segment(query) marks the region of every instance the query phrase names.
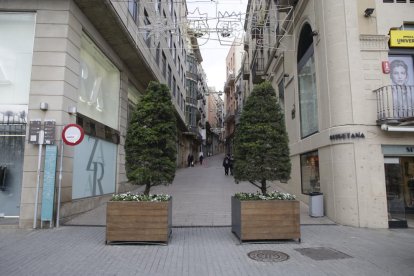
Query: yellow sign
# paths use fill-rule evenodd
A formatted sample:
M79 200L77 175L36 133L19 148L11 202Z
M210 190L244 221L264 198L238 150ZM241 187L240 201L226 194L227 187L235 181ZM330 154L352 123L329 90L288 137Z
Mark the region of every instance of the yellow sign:
M414 30L391 30L390 33L390 47L399 47L410 48L414 48Z

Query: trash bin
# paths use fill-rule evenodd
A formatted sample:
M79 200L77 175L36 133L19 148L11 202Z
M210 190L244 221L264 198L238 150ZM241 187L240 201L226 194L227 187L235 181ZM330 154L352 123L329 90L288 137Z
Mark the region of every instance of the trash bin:
M324 216L323 199L323 193L317 192L313 192L309 194L309 215L312 217L322 217Z

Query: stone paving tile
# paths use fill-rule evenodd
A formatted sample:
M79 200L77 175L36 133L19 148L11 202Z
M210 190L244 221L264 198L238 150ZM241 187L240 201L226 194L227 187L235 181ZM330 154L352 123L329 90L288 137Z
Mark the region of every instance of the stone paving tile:
M32 231L0 229L0 275L207 275L413 275L414 267L414 229L385 230L377 230L339 226L311 225L302 227L302 243L286 241L277 243L257 244L240 243L227 227L174 228L172 237L168 246L152 245L104 245L105 227L73 227L67 226L58 228ZM296 248L325 247L340 251L353 257L348 259L316 261L299 253ZM252 260L246 254L255 250L272 250L284 252L290 256L289 260L279 263L265 263Z

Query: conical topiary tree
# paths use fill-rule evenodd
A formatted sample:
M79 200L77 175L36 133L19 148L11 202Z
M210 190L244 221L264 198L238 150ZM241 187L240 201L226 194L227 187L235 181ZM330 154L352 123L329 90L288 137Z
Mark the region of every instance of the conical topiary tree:
M176 120L174 109L168 87L165 85L154 82L150 82L144 96L137 105L127 132L125 144L126 160L126 170L129 181L136 185L145 185L145 189L144 194L148 195L152 186L171 183L175 177L176 163L176 141L177 137Z
M291 168L289 153L288 138L285 127L284 116L279 105L274 89L269 82L263 82L255 87L244 105L239 124L236 128L234 144L234 176L236 181L249 181L254 185L261 189L262 195L267 193L266 180L286 180L290 178Z

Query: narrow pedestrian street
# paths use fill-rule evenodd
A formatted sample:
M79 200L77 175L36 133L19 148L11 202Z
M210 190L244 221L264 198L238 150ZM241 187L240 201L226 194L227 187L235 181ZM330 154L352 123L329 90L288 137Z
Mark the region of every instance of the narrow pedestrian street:
M205 158L202 166L198 163L193 167L178 169L173 184L166 186L156 186L151 189L151 193L162 193L172 195L173 199L173 227L190 226L230 226L231 222L231 206L230 202L231 196L238 192L257 192L259 189L248 182L235 183L234 178L230 175L226 177L222 163L224 155L222 154ZM105 225L106 213L106 204L103 205L91 211L76 217L66 223L66 225ZM308 206L301 202L301 224L335 224L325 217L319 218L311 218L308 214ZM269 191L277 190L282 192L284 187L279 187L273 183L269 182ZM137 187L136 193L143 191L143 187Z
M316 275L413 275L414 267L414 233L412 228L404 229L371 229L348 227L334 224L325 218L313 219L306 214L307 206L301 202L301 243L289 240L263 243L241 243L231 231L230 224L230 196L237 191L256 191L255 187L247 183L235 184L231 176L225 176L221 164L223 155L206 158L203 165L178 170L174 183L168 187L160 186L152 190L153 193L170 193L173 197L173 226L172 235L167 246L138 244L134 245L105 245L105 204L70 221L58 228L33 230L23 229L0 228L0 275L180 275ZM280 262L262 262L249 258L248 254L257 250L265 252L269 250L287 255L287 260ZM324 251L316 254L306 254L308 250Z

